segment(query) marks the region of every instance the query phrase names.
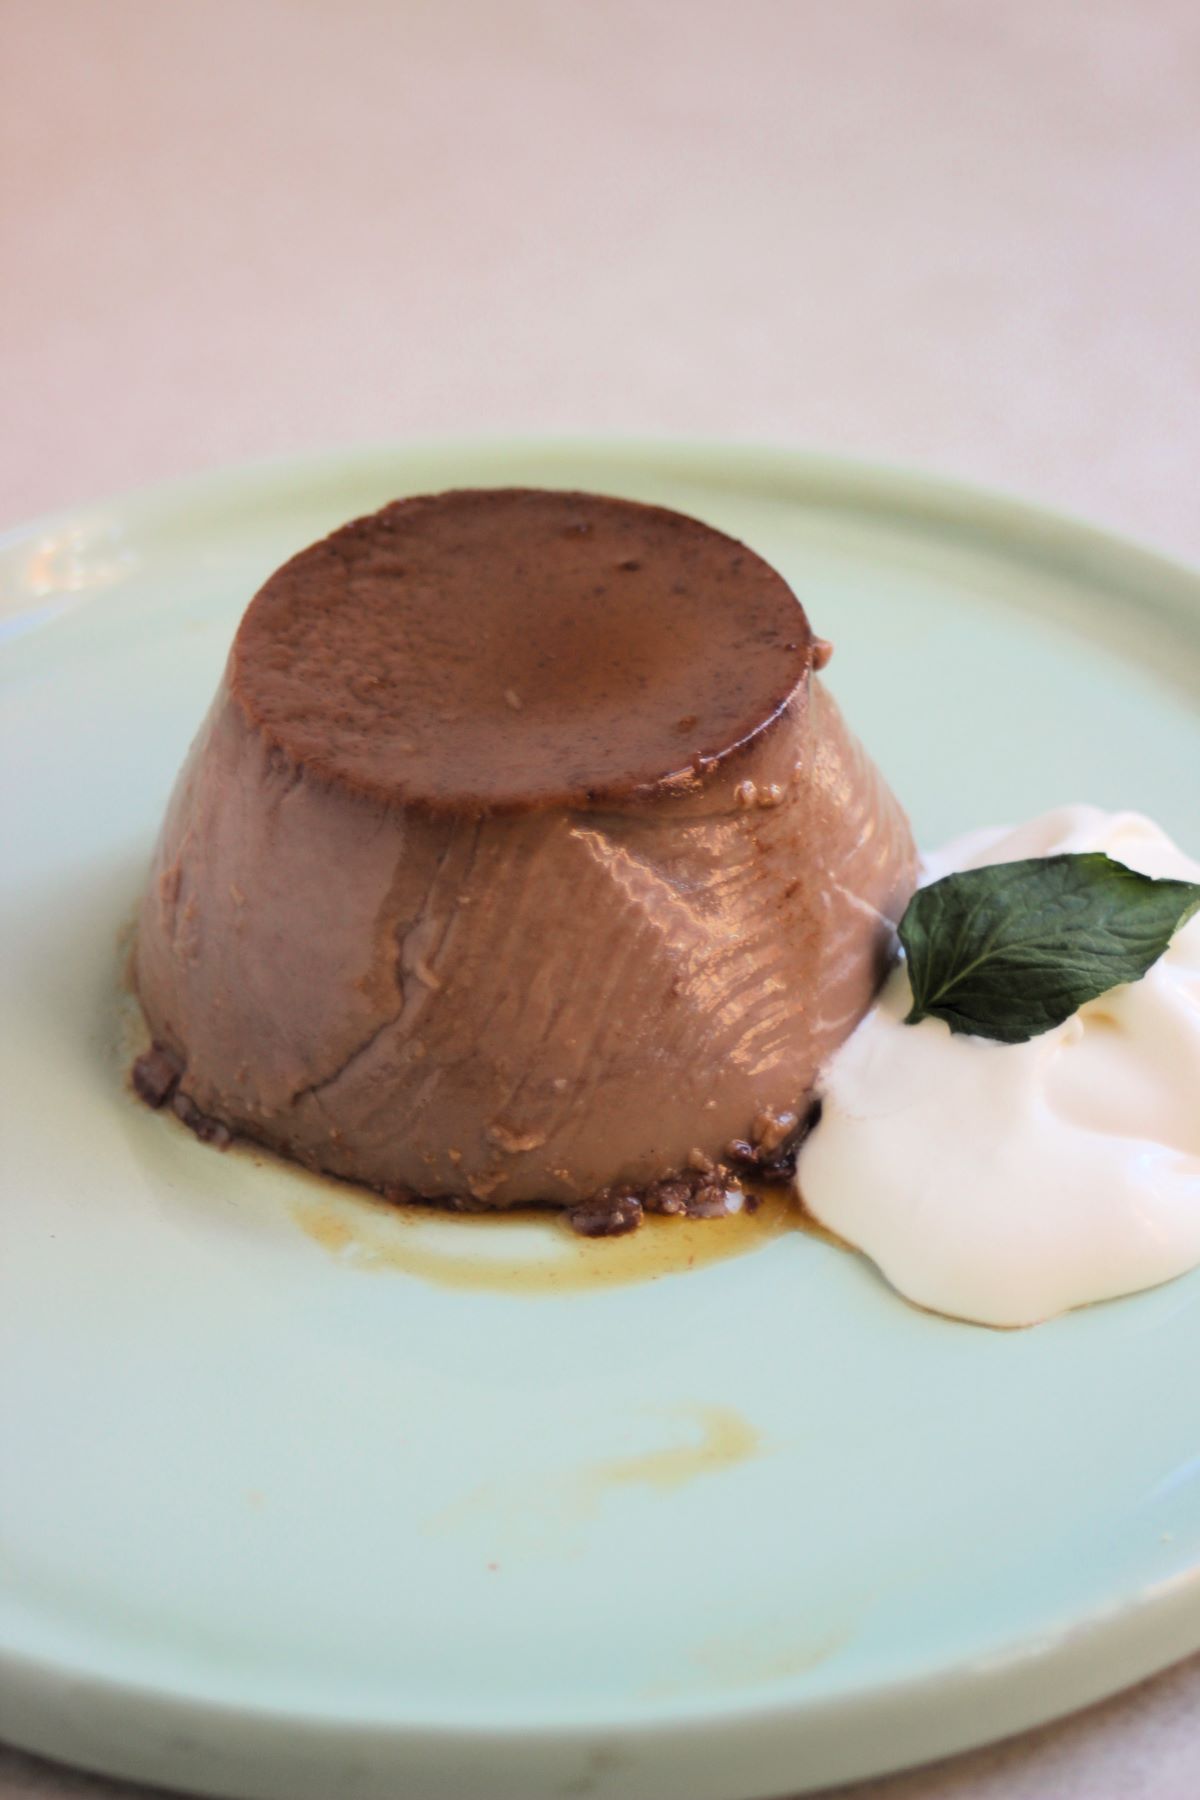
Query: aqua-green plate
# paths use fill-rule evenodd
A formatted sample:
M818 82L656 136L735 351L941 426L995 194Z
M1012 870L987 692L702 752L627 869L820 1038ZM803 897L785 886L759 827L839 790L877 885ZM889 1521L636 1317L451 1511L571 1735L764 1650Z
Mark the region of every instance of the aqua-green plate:
M1200 1647L1200 1278L1024 1331L996 1334L924 1315L898 1300L865 1261L797 1233L748 1254L644 1284L551 1296L461 1291L331 1256L292 1222L290 1172L204 1149L124 1095L113 1016L115 950L175 768L209 698L240 611L271 566L337 522L401 493L479 482L574 485L667 502L742 536L783 570L837 649L830 681L928 841L1077 799L1150 811L1195 854L1200 846L1200 577L1077 522L913 474L749 448L491 442L340 454L214 475L44 521L7 539L2 637L3 1272L0 1310L4 1540L0 1734L70 1761L199 1791L287 1800L572 1796L745 1800L886 1770L1034 1725Z

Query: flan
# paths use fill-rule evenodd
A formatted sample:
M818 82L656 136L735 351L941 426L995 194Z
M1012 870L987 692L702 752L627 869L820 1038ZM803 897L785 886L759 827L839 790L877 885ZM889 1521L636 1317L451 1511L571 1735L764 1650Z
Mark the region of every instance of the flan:
M658 507L569 491L462 490L398 501L329 535L272 574L245 612L213 703L173 791L140 911L135 984L156 1048L138 1066L137 1085L212 1139L245 1136L305 1165L388 1193L486 1208L541 1202L568 1208L581 1230L626 1230L643 1209L717 1211L736 1170L779 1166L803 1128L817 1071L865 1013L895 952L895 925L915 885L916 855L904 812L844 722L819 673L829 653L786 581L749 548L702 522Z

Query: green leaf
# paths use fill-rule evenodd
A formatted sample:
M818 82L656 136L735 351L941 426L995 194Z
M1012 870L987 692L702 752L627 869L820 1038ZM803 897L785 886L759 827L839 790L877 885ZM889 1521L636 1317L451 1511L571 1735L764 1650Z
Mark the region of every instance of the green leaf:
M914 894L898 929L907 960L914 1002L905 1022L913 1025L928 1015L943 1019L953 1032L975 1034L1007 1043L1023 1042L1063 1022L1085 1003L1121 984L1140 979L1165 950L1176 930L1200 908L1200 883L1151 879L1099 853L1057 855L989 866L946 876Z

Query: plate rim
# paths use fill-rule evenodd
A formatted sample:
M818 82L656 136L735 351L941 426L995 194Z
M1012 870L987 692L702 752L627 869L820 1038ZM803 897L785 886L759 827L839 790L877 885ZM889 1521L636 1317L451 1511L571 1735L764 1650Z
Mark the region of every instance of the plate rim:
M1086 510L1054 506L1021 488L962 475L943 464L820 449L819 445L768 438L605 432L507 432L499 430L380 438L248 456L129 487L98 491L0 526L0 552L16 547L33 534L59 527L86 514L131 505L159 508L205 489L233 488L247 482L273 482L292 473L311 474L337 462L368 464L387 457L461 456L475 453L584 454L652 461L674 456L701 469L714 458L736 462L748 471L756 465L779 471L801 471L807 483L821 478L831 487L871 488L901 504L899 510L910 511L921 499L958 516L966 502L994 526L1034 525L1045 542L1088 537L1127 560L1135 557L1149 572L1200 583L1200 560L1158 544L1152 537L1113 528Z
M464 1751L495 1795L547 1796L591 1792L579 1786L542 1784L540 1762L548 1751L590 1770L596 1758L630 1753L630 1774L640 1775L637 1754L649 1750L655 1765L694 1800L752 1800L894 1773L1014 1737L1110 1697L1185 1657L1200 1641L1200 1565L1157 1584L1129 1605L1110 1604L1052 1634L1029 1639L1003 1656L931 1665L913 1676L801 1704L780 1700L633 1718L612 1716L542 1725L418 1724L231 1704L144 1686L0 1651L0 1736L21 1748L114 1776L174 1786L195 1794L282 1800L327 1800L324 1772L330 1755L354 1759L362 1778L361 1800L391 1800L398 1773L432 1774L450 1746ZM760 1771L751 1790L732 1790L713 1773L714 1752L736 1753L744 1743ZM279 1787L273 1760L298 1748L313 1759L317 1786ZM446 1784L411 1790L461 1800L461 1761ZM200 1770L180 1769L180 1751L201 1757ZM640 1785L612 1787L613 1795L659 1793ZM122 1741L133 1719L137 1738ZM1053 1671L1053 1698L1044 1682Z

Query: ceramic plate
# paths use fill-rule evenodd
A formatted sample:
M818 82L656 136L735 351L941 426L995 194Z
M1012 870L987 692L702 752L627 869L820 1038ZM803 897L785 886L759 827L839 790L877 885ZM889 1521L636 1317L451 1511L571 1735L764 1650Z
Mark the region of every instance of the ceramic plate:
M2 726L3 1184L3 1735L62 1759L199 1791L295 1800L386 1796L730 1800L804 1789L948 1752L1076 1707L1200 1645L1200 1282L1196 1277L1023 1332L999 1333L929 1317L900 1302L865 1261L795 1230L742 1238L729 1253L584 1278L555 1227L416 1227L273 1163L207 1149L127 1096L119 947L173 774L209 699L240 612L273 565L337 523L401 493L482 482L575 485L668 503L743 537L784 572L837 649L830 682L928 841L1079 798L1149 810L1194 853L1200 846L1200 578L1145 552L1019 504L900 473L747 449L490 443L340 455L212 476L54 519L13 535L6 548ZM523 1285L478 1264L558 1262Z

